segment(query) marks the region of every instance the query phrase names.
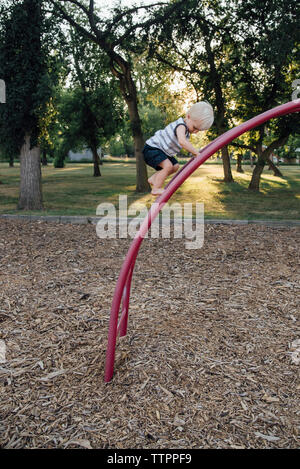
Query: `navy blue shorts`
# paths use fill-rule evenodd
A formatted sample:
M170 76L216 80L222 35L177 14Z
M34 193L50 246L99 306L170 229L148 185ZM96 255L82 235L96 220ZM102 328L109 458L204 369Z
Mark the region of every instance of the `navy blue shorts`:
M145 145L143 151L144 159L147 165L148 165L157 170L161 170L163 168L159 166L158 166L161 162L167 159L169 159L172 164L174 165L178 164L178 162L175 157L169 156L166 154L161 150L157 148L152 147L146 144Z

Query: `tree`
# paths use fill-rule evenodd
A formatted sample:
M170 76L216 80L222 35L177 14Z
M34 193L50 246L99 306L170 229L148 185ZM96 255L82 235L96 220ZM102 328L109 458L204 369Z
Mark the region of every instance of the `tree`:
M257 0L245 0L241 3L236 1L236 14L239 19L239 27L235 38L237 50L239 50L239 63L235 78L233 82L236 102L235 115L237 119L245 120L284 102L291 100L292 82L299 75L299 42L300 38L299 23L299 6L297 0L268 0L264 2ZM256 153L257 160L249 187L250 190L259 191L260 177L267 162L275 169L270 157L272 152L286 143L290 135L295 133L299 127L299 116L295 115L281 117L276 122L272 121L261 126L251 132L248 147Z
M149 61L146 53L136 58L133 63L135 82L136 82L139 101L138 108L141 121L143 135L145 140L149 138L158 130L164 127L171 121L177 119L182 112L182 100L178 92L172 92L170 86L173 81L173 73L167 72L157 68L153 61ZM110 141L109 152L115 155L124 155L133 156L134 149L132 137L130 135L130 125L128 113L126 114L121 128L117 135Z
M275 155L279 158L282 158L289 163L291 163L300 157L300 133L298 132L294 134L296 135L290 135L286 146L279 149L278 148L277 155Z
M71 60L71 73L69 77L70 87L61 95L59 119L61 124L61 140L58 152L57 166L61 165L61 160L65 158L69 150L86 146L92 150L94 166L94 176L101 176L99 165L100 161L98 151L99 146L104 144L118 129L121 123L123 110L118 94L116 79L108 76L109 67L107 57L95 44L87 40L71 28L69 41L64 52L69 53Z
M225 3L219 0L208 0L200 2L195 0L187 0L184 7L175 16L170 16L163 26L157 25L149 39L150 56L158 59L167 67L172 68L183 74L195 90L196 96L210 100L216 111L215 125L211 129L210 135L221 134L231 126L291 99L292 81L299 75L299 8L297 0L269 0L265 2L258 0L249 0L245 1L233 0ZM241 148L252 149L259 156L249 188L258 191L260 175L267 161L276 174L281 174L269 158L272 151L285 143L289 134L297 128L297 115L291 117L279 120L281 124L277 126L272 122L251 133L251 138L244 137L231 144ZM228 151L225 146L222 150L225 181L232 181ZM269 137L265 134L268 126ZM270 140L271 134L275 139Z
M121 93L127 105L135 148L136 164L137 169L136 186L137 192L151 191L147 179L147 172L145 163L143 159L142 152L144 141L138 107L138 99L136 85L132 75L132 54L144 51L143 41L137 41L137 34L144 35L146 30L153 24L164 21L173 10L178 9L183 5L184 0L177 0L167 4L161 2L145 6L144 5L124 8L116 7L110 18L101 18L96 11L93 0L89 0L88 7L86 2L75 0L50 0L58 13L87 38L97 44L108 55L110 62L110 69L114 76L118 79ZM75 16L78 12L86 18L87 26ZM71 5L75 7L75 11L71 9L67 10L62 3ZM141 11L149 12L147 17L141 16Z
M230 100L230 77L233 72L232 65L228 62L230 48L233 48L232 34L235 24L235 19L228 11L228 5L218 0L210 1L187 0L181 10L174 15L170 15L165 23L156 25L148 39L149 47L149 56L157 60L166 67L177 71L184 76L193 89L197 100L201 99L209 100L215 109L215 123L208 134L212 136L218 136L228 130L231 119L230 107L228 104ZM222 150L222 156L225 182L233 182L230 161L227 145Z
M94 169L94 176L100 176L99 159L97 149L113 135L116 131L121 122L120 116L122 112L118 103L113 103L115 96L115 91L111 83L103 83L94 90L83 89L78 85L61 92L60 102L58 104L58 125L56 131L60 136L57 146L56 155L56 167L62 167L64 159L67 155L70 149L81 149L86 146L91 149L93 155Z
M6 105L0 108L0 135L1 145L8 156L20 154L20 188L18 208L28 210L38 210L43 209L41 179L41 171L39 137L43 126L43 118L46 114L52 92L52 82L48 67L49 63L46 49L43 45L42 39L46 29L46 19L41 0L22 0L22 2L14 3L1 12L0 63L0 75L5 81L7 89L7 100Z

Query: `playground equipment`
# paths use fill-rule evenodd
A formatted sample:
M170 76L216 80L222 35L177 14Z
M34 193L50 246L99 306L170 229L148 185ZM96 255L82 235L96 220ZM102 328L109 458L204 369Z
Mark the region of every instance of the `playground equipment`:
M265 112L228 131L222 135L218 137L204 148L199 156L190 160L178 171L167 185L163 193L155 200L135 237L132 242L122 266L116 286L112 303L111 309L106 356L105 373L105 382L109 382L112 378L114 369L115 351L118 332L121 337L126 335L127 330L131 281L135 263L142 241L154 220L160 211L173 194L193 172L207 160L211 156L233 140L244 133L260 125L273 118L300 111L300 99L296 99ZM119 322L118 321L121 302L122 300L121 316Z

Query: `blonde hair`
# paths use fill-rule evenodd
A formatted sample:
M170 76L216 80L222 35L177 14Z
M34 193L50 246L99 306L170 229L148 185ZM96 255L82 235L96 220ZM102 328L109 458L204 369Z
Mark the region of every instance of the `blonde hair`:
M206 130L210 128L214 120L214 115L212 106L207 102L205 101L200 101L202 102L198 102L191 106L191 108L187 111L187 115L189 115L192 120L196 122L199 126L201 131L202 130Z

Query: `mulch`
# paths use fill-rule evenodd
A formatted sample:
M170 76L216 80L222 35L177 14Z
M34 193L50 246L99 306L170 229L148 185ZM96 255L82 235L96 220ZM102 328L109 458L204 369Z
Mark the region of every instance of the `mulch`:
M258 225L233 226L206 225L203 248L196 250L185 249L185 239L144 239L133 276L128 333L125 338L118 339L114 377L110 383L104 383L104 366L111 301L121 265L130 244L131 239L98 239L95 226L0 220L0 444L2 448L116 448L181 448L298 448L300 339L299 322L300 277L299 258L299 228L274 228Z

